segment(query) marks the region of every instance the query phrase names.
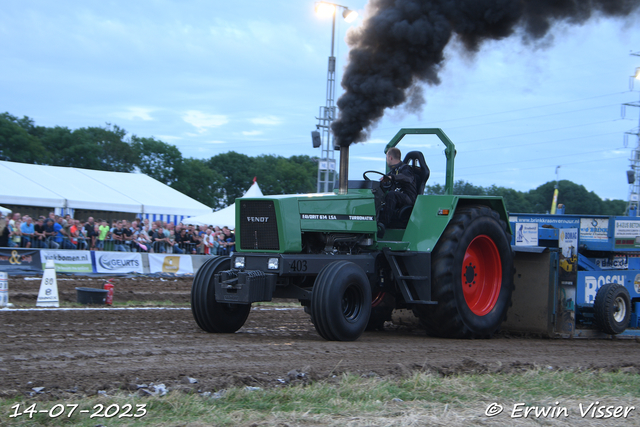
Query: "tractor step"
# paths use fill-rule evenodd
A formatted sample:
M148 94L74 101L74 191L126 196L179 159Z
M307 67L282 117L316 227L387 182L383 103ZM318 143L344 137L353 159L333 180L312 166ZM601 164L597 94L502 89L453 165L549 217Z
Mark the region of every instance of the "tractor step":
M383 252L392 270L393 277L397 284L407 304L436 304L437 302L431 300L431 289L430 272L431 268L430 253L424 252L414 252L402 251L398 252L385 248Z

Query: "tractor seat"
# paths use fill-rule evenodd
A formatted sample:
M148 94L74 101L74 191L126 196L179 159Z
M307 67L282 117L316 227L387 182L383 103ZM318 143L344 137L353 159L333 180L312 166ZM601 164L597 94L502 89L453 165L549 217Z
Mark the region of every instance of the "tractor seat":
M427 180L430 175L430 170L427 165L422 152L418 151L411 151L406 154L403 162L408 165L411 166L416 182L417 195L423 195ZM413 206L404 206L398 211L397 220L393 222L399 226L399 228L405 228L410 218Z
M430 175L430 170L427 165L422 152L418 151L412 151L407 153L405 157L403 162L411 167L413 171L414 175L416 179L416 183L417 195L423 195L425 187Z

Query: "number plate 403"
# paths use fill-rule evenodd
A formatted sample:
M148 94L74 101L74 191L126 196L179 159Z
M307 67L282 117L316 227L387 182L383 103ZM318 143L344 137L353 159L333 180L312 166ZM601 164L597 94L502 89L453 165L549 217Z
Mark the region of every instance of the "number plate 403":
M290 264L290 270L293 272L306 272L308 268L307 265L307 261L305 260L292 260Z

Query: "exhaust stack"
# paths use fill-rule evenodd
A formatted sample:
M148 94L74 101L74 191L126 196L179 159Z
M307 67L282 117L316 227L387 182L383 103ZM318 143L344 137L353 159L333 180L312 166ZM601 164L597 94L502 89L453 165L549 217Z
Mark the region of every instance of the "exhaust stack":
M348 194L348 175L349 153L349 145L345 146L340 146L340 154L339 177L339 190L338 194Z

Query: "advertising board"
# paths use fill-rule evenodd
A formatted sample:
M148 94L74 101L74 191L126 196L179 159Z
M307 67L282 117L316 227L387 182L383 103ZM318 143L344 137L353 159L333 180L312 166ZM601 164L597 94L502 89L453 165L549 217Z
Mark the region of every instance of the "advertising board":
M2 248L0 251L0 271L7 271L18 270L23 271L27 270L30 271L41 271L42 269L40 254L38 250Z
M96 273L136 273L143 274L144 271L141 253L121 252L94 252Z
M53 260L55 264L55 268L56 272L69 273L93 273L93 269L91 253L90 251L73 250L41 250L41 264L40 269L44 270L46 265L46 261Z
M517 246L538 246L538 223L522 223L518 222L515 227L516 233L516 237L515 242Z
M150 273L166 273L179 275L190 274L194 274L192 259L190 255L149 254L149 265Z
M615 238L628 238L635 239L640 236L640 220L628 219L630 220L615 220Z
M607 218L580 218L580 240L583 242L595 242L608 241L609 219Z
M579 271L578 276L577 303L590 305L594 303L598 289L603 286L610 283L617 283L622 285L634 283L634 287L626 286L632 299L640 297L640 275L637 270L615 271L610 270L608 271Z

